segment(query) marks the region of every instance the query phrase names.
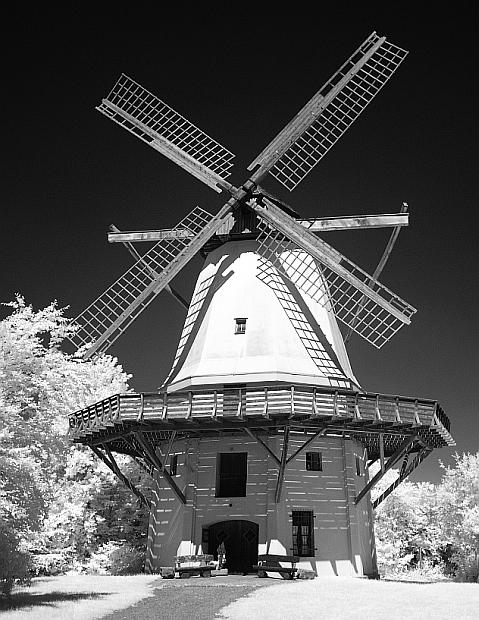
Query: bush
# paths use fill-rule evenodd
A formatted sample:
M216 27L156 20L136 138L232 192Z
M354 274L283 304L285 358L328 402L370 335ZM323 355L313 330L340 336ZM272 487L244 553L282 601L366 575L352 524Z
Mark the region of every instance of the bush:
M472 582L479 583L479 558L472 553L458 552L451 557L456 566L454 577L456 581L463 582Z
M126 543L114 551L110 555L111 565L110 570L110 574L115 575L124 575L137 574L143 572L143 570L145 559L145 554L144 550L138 548L131 545L131 544Z
M53 576L65 573L70 567L72 560L71 555L64 552L58 553L36 553L32 554L32 572L35 577L40 576Z
M84 564L83 569L89 574L101 574L103 575L110 574L112 564L111 557L116 550L120 549L123 543L121 543L114 541L108 541L98 547L96 551L92 553L88 561Z
M0 594L9 596L15 582L20 583L29 583L31 578L29 571L31 564L31 560L30 555L19 548L20 542L16 535L6 527L0 524Z

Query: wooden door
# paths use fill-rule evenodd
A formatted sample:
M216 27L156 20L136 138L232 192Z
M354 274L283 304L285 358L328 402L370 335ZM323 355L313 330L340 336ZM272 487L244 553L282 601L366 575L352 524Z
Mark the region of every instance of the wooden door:
M252 566L257 563L258 551L258 532L259 528L258 524L249 521L239 520L233 520L216 523L209 527L208 538L208 553L213 554L217 560L217 550L221 543L224 543L226 551L226 567L230 573L245 573L252 572Z

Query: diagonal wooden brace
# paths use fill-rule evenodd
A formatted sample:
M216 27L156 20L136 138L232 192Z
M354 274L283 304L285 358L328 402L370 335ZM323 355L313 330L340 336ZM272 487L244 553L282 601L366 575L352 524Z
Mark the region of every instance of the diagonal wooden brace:
M281 498L282 489L287 461L287 456L289 439L290 427L286 426L284 429L283 444L281 457L281 461L279 467L276 489L275 494L275 503L279 503Z
M317 438L326 434L327 428L322 428L324 429L319 430L306 440L286 461L286 466L292 461L311 443Z
M389 459L373 478L365 486L357 496L355 502L356 506L362 499L377 483L385 474L390 469L408 452L410 452L413 445L419 438L414 435L407 438L403 443Z
M147 438L141 432L137 432L135 435L136 440L143 450L148 459L166 481L181 503L186 504L186 498L182 491L178 487L175 482L158 457L153 447Z
M257 434L253 433L250 429L245 427L244 430L251 438L258 442L273 459L274 460L276 464L280 466L281 462L281 461L277 456L271 449Z
M420 451L407 467L400 473L398 477L380 496L376 498L372 505L373 509L374 509L392 493L402 481L410 475L414 469L416 469L427 456L432 452L432 448L427 446L423 446Z
M119 479L119 480L137 496L142 504L151 509L151 503L135 485L121 472L111 452L107 447L102 446L106 453L105 455L97 446L90 446L90 447L97 457L104 462L107 466Z

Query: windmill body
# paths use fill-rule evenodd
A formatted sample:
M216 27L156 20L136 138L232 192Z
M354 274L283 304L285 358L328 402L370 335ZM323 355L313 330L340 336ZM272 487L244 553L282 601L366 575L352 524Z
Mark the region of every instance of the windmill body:
M108 240L124 243L137 262L76 318L77 332L70 340L83 351L85 358L103 353L164 289L188 310L170 372L157 392L115 395L69 416L72 440L87 445L151 510L148 537L147 569L153 572L174 564L177 555L217 554L220 547L226 549L226 565L231 572L251 572L260 553L297 557L299 565L320 574L377 575L372 512L436 447L454 445L447 417L436 400L366 392L351 369L345 343L354 332L379 349L412 319L415 309L377 281L401 227L407 224L407 206L395 214L303 219L295 210L263 189L260 182L269 174L291 191L315 167L390 78L406 56L406 52L373 32L251 164L251 176L238 188L227 181L233 154L141 86L123 74L98 110L224 196L225 203L215 216L196 206L174 229L122 232L113 226ZM373 275L369 275L326 242L327 231L380 227L393 227L390 240ZM171 282L198 251L205 259L189 304L174 289ZM120 470L113 453L127 454L152 476L151 497L146 497ZM400 467L394 482L372 502L372 488L394 466ZM132 243L155 240L155 245L143 255ZM370 476L370 466L377 461L380 471Z

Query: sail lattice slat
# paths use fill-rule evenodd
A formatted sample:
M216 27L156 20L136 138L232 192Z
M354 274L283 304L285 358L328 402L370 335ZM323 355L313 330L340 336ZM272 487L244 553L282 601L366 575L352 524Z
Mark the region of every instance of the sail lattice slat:
M262 258L259 260L257 277L267 285L274 293L289 320L296 331L302 343L312 360L323 375L329 379L331 386L350 387L351 383L345 376L333 359L334 354L331 350L327 351L294 296L289 289L284 279L276 268L268 261ZM312 258L303 251L303 258L314 263Z
M356 280L371 288L372 297L368 296L352 282L332 268L331 262L322 260L317 256L309 261L303 261L304 251L295 249L291 241L267 222L260 218L259 227L261 233L258 251L261 256L284 272L298 289L325 307L333 311L338 319L376 347L380 348L393 337L417 310L378 282L356 265L342 256L341 267ZM377 295L398 313L391 312L377 301Z
M177 229L191 231L191 237L180 237L162 240L156 244L74 320L79 329L70 339L77 348L92 344L100 339L104 339L99 348L103 350L112 343L153 299L161 291L154 285L158 279L190 244L191 240L211 222L212 218L211 214L197 206L193 211L178 224ZM105 332L109 336L104 340Z
M224 179L229 176L234 154L220 144L157 97L123 73L110 92L97 109L109 118L119 124L142 140L179 164L187 167L188 163L194 166L188 170L209 184L207 176L211 173L213 186L216 177ZM204 171L200 169L195 171L195 162L200 164ZM181 158L174 155L179 153Z
M330 78L297 115L248 168L252 169L257 163L291 191L295 188L347 130L387 82L407 55L406 51L379 37L376 33L372 33L335 74Z

